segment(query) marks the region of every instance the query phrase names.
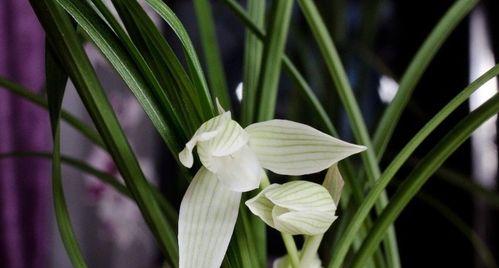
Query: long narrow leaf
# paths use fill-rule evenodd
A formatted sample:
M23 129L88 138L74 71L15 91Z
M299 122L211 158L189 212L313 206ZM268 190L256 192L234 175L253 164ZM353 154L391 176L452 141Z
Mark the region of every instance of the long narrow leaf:
M411 97L413 91L429 64L444 42L457 26L473 8L479 1L477 0L460 0L455 2L436 26L416 54L401 79L399 88L396 95L383 114L374 134L373 142L375 151L377 152L377 157L381 158L397 124L403 111Z
M112 0L119 13L121 18L135 43L147 61L151 66L152 70L158 77L159 82L173 103L181 112L182 124L189 127L188 136L192 135L197 127L203 122L210 118L213 110L203 110L201 104L203 96L198 96L193 83L169 44L137 1L125 0Z
M46 100L33 93L29 90L21 85L8 80L0 76L0 87L5 89L12 93L17 95L30 102L43 108L48 109L48 105ZM89 126L74 116L63 109L61 109L61 119L66 122L87 138L96 145L100 147L104 147L101 139L98 133Z
M172 105L165 98L154 98L146 82L130 59L129 55L123 46L101 18L96 14L86 2L82 1L56 0L72 16L107 58L112 65L121 76L134 94L144 110L151 120L158 132L173 153L178 151L178 143L173 132L168 123L175 125L179 125L179 120L174 117L176 113ZM162 100L162 108L167 110L166 114L173 116L167 122L157 102L158 99Z
M222 57L220 53L215 28L215 23L211 6L208 0L194 0L193 2L202 46L204 52L205 64L208 74L211 90L214 97L218 99L221 105L225 108L230 110L231 105L223 64Z
M49 110L53 141L52 170L52 190L55 216L61 239L71 262L74 267L83 268L87 267L73 229L65 198L62 180L60 148L60 127L59 122L63 98L68 77L64 70L60 65L53 52L52 47L47 43L46 47L45 60L46 79L48 106Z
M422 128L407 144L399 153L390 164L383 173L380 178L372 188L355 214L347 228L338 242L333 253L332 261L328 267L333 268L340 267L349 247L352 242L357 231L365 217L368 215L370 210L379 196L392 179L395 174L415 150L445 119L453 111L461 104L477 89L486 82L499 74L499 65L494 67L472 83L453 99Z
M260 121L272 119L274 115L277 96L278 84L279 81L282 62L281 60L284 54L285 42L287 38L292 11L293 1L289 0L273 1L268 29L268 33L264 41L264 48L262 62L262 69L259 78L258 88L259 106L257 121Z
M424 157L419 165L413 170L409 176L399 188L388 205L378 219L357 254L352 263L352 267L356 268L363 267L365 260L375 249L383 235L389 225L393 223L400 213L418 192L424 184L430 177L443 163L482 123L499 112L499 94L497 94L466 117L462 120Z
M213 111L214 108L205 78L202 70L201 65L191 40L185 28L174 13L163 1L157 0L146 0L147 3L159 14L175 33L181 42L186 55L187 62L189 66L189 70L194 83L196 84L197 95L201 96L201 105L204 111Z
M59 60L75 85L82 100L112 156L129 189L132 193L145 219L156 238L162 251L169 257L173 265L177 264L178 257L175 238L168 235L167 224L165 219L149 188L147 181L108 101L92 67L79 41L75 31L71 27L69 19L53 0L32 0L30 2L45 30L50 44L57 53Z
M331 77L336 86L337 91L343 104L343 106L351 123L352 130L357 142L368 147L367 151L361 155L364 165L365 170L371 182L373 182L379 178L381 172L377 162L376 155L369 136L367 128L356 100L344 69L332 39L322 19L318 10L313 1L298 0L301 8L308 22L321 51ZM390 267L400 267L400 263L394 226L391 226L389 231L385 240L384 244L386 251L388 263ZM376 205L377 212L380 212L386 205L388 201L386 193L383 193Z
M61 155L60 158L61 163L70 166L79 171L93 176L102 182L112 187L113 189L127 197L133 199L132 195L128 190L125 185L119 182L118 178L114 177L103 171L97 169L78 159L69 156ZM171 226L177 226L178 217L177 213L173 207L162 195L158 189L151 185L152 191L164 214L167 216ZM12 152L0 153L0 160L13 157L20 158L27 158L31 157L48 159L52 159L53 154L49 152L27 151L21 151L19 152ZM172 232L176 228L171 228ZM176 236L173 232L173 236Z
M249 124L254 122L255 116L256 95L261 65L263 48L262 43L256 35L249 30L246 30L244 55L243 80L243 97L241 107L241 119L243 126L247 126ZM265 1L255 0L249 0L247 3L248 15L258 27L263 28L264 24L265 10Z

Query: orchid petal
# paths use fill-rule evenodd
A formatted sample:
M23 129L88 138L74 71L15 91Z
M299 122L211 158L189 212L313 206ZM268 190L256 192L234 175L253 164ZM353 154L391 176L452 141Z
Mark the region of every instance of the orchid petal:
M278 174L287 175L304 175L318 172L327 168L333 164L353 154L366 150L366 146L361 146L345 142L335 138L306 125L286 120L272 120L249 125L246 130L249 135L249 146L256 154L262 166Z
M290 211L287 209L276 206L273 210L273 216L275 228L280 231L292 235L318 235L326 232L337 217L334 211Z
M188 168L192 167L193 163L193 158L192 151L196 145L200 142L205 142L210 140L216 137L227 122L230 121L231 116L231 112L226 112L209 120L202 124L193 136L186 144L185 148L179 153L179 159L182 164Z
M280 186L277 184L272 184L267 187L261 191L254 197L246 201L245 204L250 210L254 214L262 219L268 226L274 227L272 216L272 210L274 205L269 199L265 197L265 193L270 190L274 188Z
M183 199L180 207L178 240L179 246L179 263L180 268L196 268L200 267L215 268L220 267L229 244L237 218L241 193L232 191L222 185L213 173L202 167L194 177Z
M324 180L323 185L328 191L336 204L339 204L339 202L342 192L344 185L344 181L340 172L337 163L329 168L327 172Z
M273 203L278 206L292 210L303 211L311 210L316 211L327 211L336 210L336 206L328 190L319 184L307 181L292 181L284 184L279 187L275 187L265 192L265 196Z
M204 166L216 174L217 178L228 188L234 191L243 192L252 190L258 188L261 180L263 171L255 154L251 151L247 145L245 145L238 151L230 155L218 157L216 156L211 156L204 154L201 146L198 150L199 154Z
M241 126L237 122L232 120L227 120L223 125L218 128L218 134L214 138L210 139L205 142L199 144L198 151L201 160L204 165L203 157L218 156L227 156L234 153L240 149L248 143L249 138L247 134Z

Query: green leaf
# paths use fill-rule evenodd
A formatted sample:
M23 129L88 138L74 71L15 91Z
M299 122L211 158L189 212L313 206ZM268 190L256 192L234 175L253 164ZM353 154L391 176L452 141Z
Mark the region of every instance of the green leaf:
M353 240L360 225L371 209L380 194L390 182L395 174L415 150L445 119L451 113L461 104L468 99L471 94L486 82L499 74L499 65L497 65L473 82L454 98L431 119L404 147L385 170L380 178L372 188L367 196L353 217L351 222L336 245L329 268L340 267L349 247Z
M479 1L477 0L460 0L455 2L451 8L446 13L432 31L410 63L407 69L401 79L398 91L394 98L384 112L375 131L373 140L374 148L377 153L378 158L381 158L397 124L403 111L411 97L413 91L429 64L444 42L457 26L473 8Z
M57 0L62 7L71 15L106 57L134 94L144 110L149 117L168 147L175 153L178 151L178 139L185 137L186 133L181 133L178 138L173 132L175 128L176 132L183 129L180 127L180 120L177 118L175 109L166 97L158 93L159 85L155 85L152 77L148 76L149 85L144 79L142 75L131 58L134 58L140 65L142 69L146 69L147 65L138 53L137 49L123 36L127 49L132 52L129 54L124 46L103 20L92 9L85 1ZM151 88L156 89L156 91L152 92ZM154 87L149 87L150 83ZM173 125L173 129L168 126Z
M68 77L64 70L56 58L52 48L47 42L45 53L45 67L48 105L50 117L50 122L52 130L53 142L52 169L52 190L55 216L62 242L73 266L82 268L87 267L79 246L76 236L73 229L65 198L61 175L60 142L60 128L59 121L64 93Z
M328 115L313 91L299 71L287 56L284 54L282 59L284 66L284 70L288 72L291 77L295 82L301 92L312 105L320 120L321 120L324 127L329 133L337 137L338 135ZM251 18L246 13L238 3L232 0L223 0L236 16L242 20L245 25L258 39L262 40L266 38L266 34L261 26L253 22ZM243 102L245 97L243 93ZM264 1L256 1L260 3Z
M185 28L171 9L163 2L159 0L146 0L147 3L159 14L175 33L181 42L185 53L190 73L196 89L197 95L202 96L200 99L203 111L213 111L213 105L206 81L197 55L191 40Z
M48 105L46 100L37 95L33 93L28 89L20 85L6 79L0 76L0 88L3 88L14 94L15 94L30 102L43 108L48 109ZM104 146L100 137L99 134L90 127L80 120L63 109L61 109L61 119L70 125L87 138L93 143L98 146L104 148Z
M57 54L63 68L68 73L105 144L109 150L117 167L124 179L127 186L133 195L147 223L154 234L163 253L168 256L173 265L177 264L177 254L175 237L170 237L166 221L151 191L148 183L108 101L92 67L66 14L51 0L32 0L30 2L44 28L51 46Z
M262 69L259 78L258 88L259 100L259 108L257 121L269 120L274 116L280 73L282 62L281 60L284 54L285 44L287 37L292 12L293 2L295 1L288 0L283 1L275 1L272 5L268 29L268 33L264 41L264 48L262 62Z
M201 100L202 95L198 95L193 83L169 44L137 1L127 0L114 0L113 2L132 39L139 49L146 60L150 65L153 72L158 78L158 80L174 106L181 113L177 115L182 119L181 126L188 128L188 136L192 134L197 127L212 116L213 110L203 110L202 102L208 102L211 100Z
M243 97L241 105L241 122L243 126L247 126L249 124L254 122L255 118L255 110L257 89L262 58L263 44L256 35L249 30L246 30L246 36L244 52L243 81ZM263 28L264 24L265 10L265 1L257 0L248 0L247 3L249 16L259 28Z
M83 172L93 176L102 182L110 186L116 191L133 200L133 196L123 184L119 182L118 178L114 177L103 171L97 169L78 159L63 155L60 158L61 163L72 167L81 172ZM164 214L168 217L169 223L171 227L172 235L175 236L174 231L176 228L178 217L177 213L170 203L165 199L161 193L155 186L151 185L151 189ZM34 157L39 158L52 159L53 154L49 152L27 151L18 151L16 152L8 152L0 154L0 159L14 157L22 158L27 157Z
M423 158L421 162L411 173L397 191L388 205L378 219L362 245L352 263L352 267L356 268L363 267L365 260L376 248L388 225L393 223L400 213L421 188L430 177L443 163L482 123L499 112L499 95L497 94L492 98L475 110L462 120Z
M179 242L180 264L180 268L195 268L202 267L213 268L220 267L229 244L237 218L239 205L242 193L229 190L221 184L214 174L210 172L202 166L190 184L181 204L179 216L179 233L178 238Z
M301 9L319 46L327 67L351 124L353 134L357 142L368 147L367 151L361 155L365 170L371 183L375 181L379 178L381 172L378 165L374 149L365 123L349 82L340 58L326 26L323 21L319 12L313 1L298 0ZM400 267L400 263L396 238L395 231L392 225L389 231L384 244L389 265L392 267ZM376 206L377 212L379 212L387 205L388 199L384 192Z
M223 66L222 57L220 53L215 28L215 23L211 6L208 0L193 0L194 6L196 14L196 18L201 41L204 53L205 63L212 92L213 98L218 98L223 107L225 107L230 110L231 105L230 98L226 82L226 78Z

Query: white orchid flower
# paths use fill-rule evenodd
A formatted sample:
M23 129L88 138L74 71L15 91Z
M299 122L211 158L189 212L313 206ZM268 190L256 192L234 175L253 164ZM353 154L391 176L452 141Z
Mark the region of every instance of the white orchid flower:
M245 203L252 213L260 217L268 225L284 233L295 235L301 234L306 235L316 235L324 233L338 216L335 215L336 205L332 197L326 188L319 184L307 181L294 181L283 184L273 184L267 187L256 196Z
M337 139L306 125L286 120L272 120L253 124L244 129L235 121L231 119L231 112L225 112L219 105L219 115L202 124L179 155L180 162L187 167L192 167L194 160L193 151L196 147L199 158L203 166L198 172L191 183L182 201L179 216L179 246L180 268L201 267L220 267L236 222L241 193L258 188L263 172L263 168L282 175L304 175L318 172L328 168L335 163L353 154L363 151L367 147L351 144Z

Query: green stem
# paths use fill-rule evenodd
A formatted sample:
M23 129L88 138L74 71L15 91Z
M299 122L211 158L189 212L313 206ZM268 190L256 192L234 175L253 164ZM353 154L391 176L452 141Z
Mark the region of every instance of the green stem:
M322 240L324 236L324 234L320 234L320 235L311 236L307 236L305 239L304 246L303 244L301 258L300 262L299 267L310 267L311 263L316 255Z

